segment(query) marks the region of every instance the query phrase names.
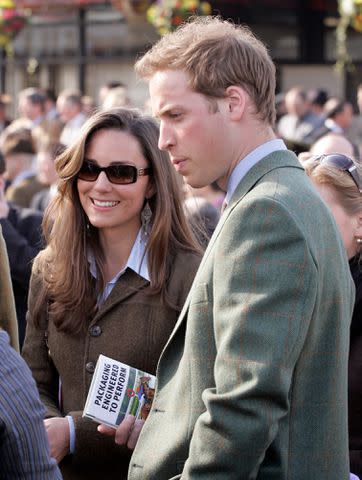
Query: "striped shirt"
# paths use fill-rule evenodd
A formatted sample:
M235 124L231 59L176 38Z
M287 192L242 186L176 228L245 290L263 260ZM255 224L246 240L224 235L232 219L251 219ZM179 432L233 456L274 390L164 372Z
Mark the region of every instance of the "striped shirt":
M8 334L0 328L0 478L10 480L29 480L62 479L61 475L55 460L50 457L48 442L43 422L45 410L40 400L36 386L29 369L18 353L10 347Z

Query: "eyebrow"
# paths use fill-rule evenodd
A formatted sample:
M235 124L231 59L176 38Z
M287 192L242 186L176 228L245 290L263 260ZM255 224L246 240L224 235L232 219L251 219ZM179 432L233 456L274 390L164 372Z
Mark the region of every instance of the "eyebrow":
M114 161L109 164L109 166L114 165L133 165L132 162L119 160L120 161ZM97 164L99 167L99 163L97 161L97 160L87 157L84 157L84 161L88 161L86 162Z

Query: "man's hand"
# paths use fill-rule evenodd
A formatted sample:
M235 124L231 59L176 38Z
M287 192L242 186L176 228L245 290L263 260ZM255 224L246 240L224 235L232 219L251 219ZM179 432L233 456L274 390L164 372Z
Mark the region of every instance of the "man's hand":
M69 424L67 418L55 417L48 419L44 420L45 427L48 437L50 448L51 456L55 458L58 463L69 453L70 443L70 437Z
M128 415L121 423L116 429L107 426L103 424L99 425L97 429L101 433L111 436L115 436L115 443L121 445L126 445L129 449L133 450L135 447L139 436L141 431L144 424L144 420L135 420L135 417L132 415Z

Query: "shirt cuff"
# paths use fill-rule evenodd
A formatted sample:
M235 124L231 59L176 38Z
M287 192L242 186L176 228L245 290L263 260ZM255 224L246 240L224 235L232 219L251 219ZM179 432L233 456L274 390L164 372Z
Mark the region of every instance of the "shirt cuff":
M69 427L70 439L69 446L69 450L70 454L73 454L75 451L75 430L73 418L71 416L67 415L66 417L68 421Z

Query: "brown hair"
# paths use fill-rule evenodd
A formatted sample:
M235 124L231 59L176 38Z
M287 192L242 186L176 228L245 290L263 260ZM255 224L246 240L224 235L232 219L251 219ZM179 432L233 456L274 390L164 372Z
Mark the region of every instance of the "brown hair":
M135 69L139 76L149 80L157 71L169 69L179 69L184 71L190 76L190 86L193 90L210 98L223 98L228 87L234 85L240 86L246 90L255 106L256 112L262 120L274 125L275 117L275 67L264 45L246 27L232 24L217 17L198 17L183 25L174 32L166 35L162 38L140 59L136 62Z
M138 140L145 158L153 170L152 179L155 189L154 195L148 200L152 213L152 225L147 245L148 264L150 275L150 294L161 293L162 298L168 303L167 286L175 254L181 250L193 252L201 252L185 217L182 206L182 199L175 172L166 153L159 150L157 146L159 133L158 125L152 117L142 116L137 110L113 109L108 111L101 111L89 118L82 128L78 140L71 145L56 159L56 168L60 178L59 193L46 210L43 228L48 247L37 256L33 270L43 278L43 289L36 301L34 316L37 323L46 298L50 299L49 314L58 329L67 332L77 332L87 325L89 318L96 311L96 297L103 289L105 284L103 270L104 255L99 242L98 229L88 225L87 217L80 203L77 187L77 174L82 165L86 148L96 132L106 129L113 129L127 132ZM87 252L89 247L93 252L97 268L97 286L89 271Z

